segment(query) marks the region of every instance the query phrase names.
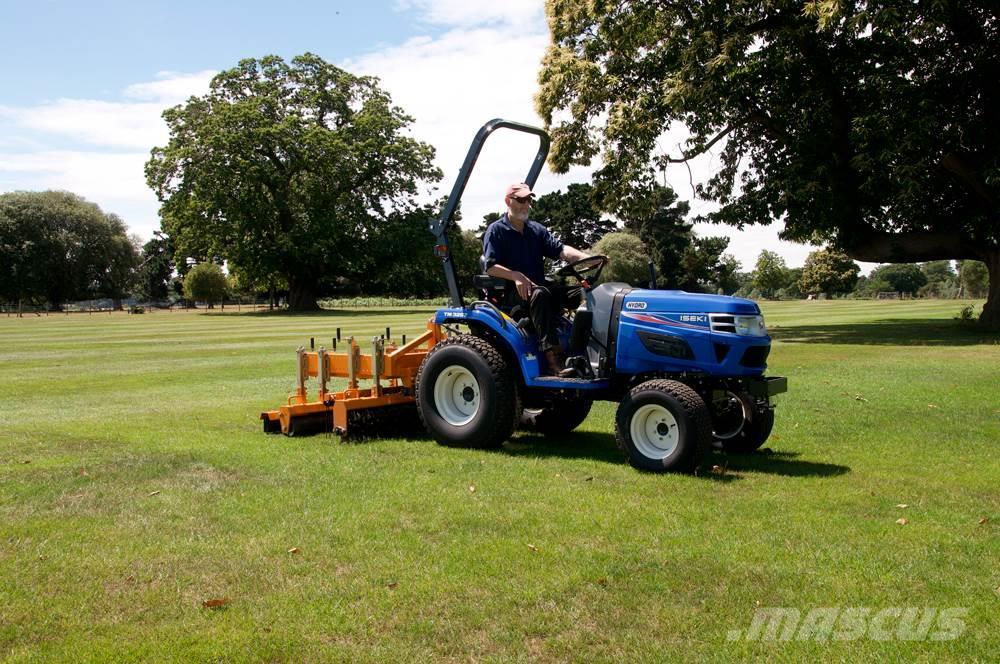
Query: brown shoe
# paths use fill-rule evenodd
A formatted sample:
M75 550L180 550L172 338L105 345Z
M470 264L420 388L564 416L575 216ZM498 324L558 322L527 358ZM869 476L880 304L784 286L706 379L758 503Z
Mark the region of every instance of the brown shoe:
M549 375L564 378L574 377L578 374L575 369L565 367L565 355L560 347L556 347L545 351L545 356Z

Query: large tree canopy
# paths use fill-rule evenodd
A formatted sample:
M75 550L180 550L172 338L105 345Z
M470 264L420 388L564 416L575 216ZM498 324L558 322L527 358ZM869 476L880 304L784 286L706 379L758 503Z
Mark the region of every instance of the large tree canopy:
M97 205L69 192L61 191L15 192L0 195L0 298L19 303L48 301L50 307L58 308L68 300L93 298L99 296L114 298L117 307L130 287L138 260L138 252L123 221L116 215L103 212Z
M799 241L828 241L858 261L903 262L961 258L983 259L990 271L991 286L982 321L1000 324L1000 105L996 95L1000 71L1000 5L990 0L941 2L817 0L708 0L698 3L666 1L546 0L552 42L544 61L536 103L553 136L552 166L560 172L601 154L604 162L594 183L620 197L650 184L655 169L686 161L712 148L721 152L721 168L697 188L700 195L721 205L709 218L739 226L784 220L783 238ZM661 153L657 140L674 123L684 124L692 134L684 152Z
M147 180L162 202L163 229L177 242L178 254L227 258L244 270L284 277L289 284L291 309L315 309L317 288L323 283L359 270L360 247L376 225L393 214L413 209L419 182L440 179L440 172L432 166L433 148L405 134L412 121L370 77L357 77L307 53L287 63L276 56L241 61L238 66L214 77L209 93L163 113L171 134L168 146L155 148L146 167Z

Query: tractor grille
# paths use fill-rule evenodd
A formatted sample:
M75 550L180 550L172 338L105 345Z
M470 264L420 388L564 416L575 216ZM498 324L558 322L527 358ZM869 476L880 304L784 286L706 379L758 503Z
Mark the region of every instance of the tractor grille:
M712 332L736 333L735 315L721 314L709 314Z
M745 351L740 361L740 365L750 368L760 368L764 367L770 350L770 346L752 346Z
M687 342L679 337L662 335L647 332L640 329L637 333L644 347L654 354L686 360L694 360L694 354Z

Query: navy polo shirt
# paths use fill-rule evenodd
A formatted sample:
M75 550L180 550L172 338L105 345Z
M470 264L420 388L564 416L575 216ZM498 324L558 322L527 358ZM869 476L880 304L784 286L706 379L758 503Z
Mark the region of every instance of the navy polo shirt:
M501 218L490 224L483 237L483 254L488 268L498 264L511 270L520 271L536 284L544 284L543 256L555 260L559 258L564 245L544 225L528 219L521 233L515 230L510 223L508 215L504 214Z

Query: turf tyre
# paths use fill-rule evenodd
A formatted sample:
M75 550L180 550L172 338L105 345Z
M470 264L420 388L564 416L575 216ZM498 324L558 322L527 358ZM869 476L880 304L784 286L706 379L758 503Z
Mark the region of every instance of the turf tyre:
M673 380L658 379L644 382L633 388L620 403L616 415L616 442L630 464L637 469L653 472L679 471L689 473L698 467L709 451L712 439L710 412L703 399L687 385Z
M425 429L440 444L445 446L489 449L500 447L514 432L521 415L521 406L516 382L512 370L500 351L486 340L470 335L455 335L434 346L423 361L416 377L416 399L418 413ZM462 394L462 388L474 390L473 398L463 404L460 397L449 403L447 395L452 392Z

